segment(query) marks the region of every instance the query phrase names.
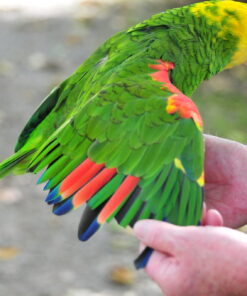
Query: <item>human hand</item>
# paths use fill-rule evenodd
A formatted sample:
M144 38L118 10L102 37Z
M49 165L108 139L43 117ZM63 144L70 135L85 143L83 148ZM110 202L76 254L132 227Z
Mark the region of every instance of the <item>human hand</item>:
M160 287L163 293L167 296L246 296L247 284L246 278L247 270L247 238L245 234L228 228L207 226L203 227L193 227L195 226L183 227L177 226L162 222L148 220L144 220L137 223L134 228L135 234L145 246L151 247L155 250L150 259L146 268L148 274ZM215 218L214 214L211 215Z
M205 200L207 207L217 209L223 217L224 221L224 225L234 228L247 224L247 183L246 179L247 175L247 146L241 144L236 142L212 136L205 135L206 145L205 172Z

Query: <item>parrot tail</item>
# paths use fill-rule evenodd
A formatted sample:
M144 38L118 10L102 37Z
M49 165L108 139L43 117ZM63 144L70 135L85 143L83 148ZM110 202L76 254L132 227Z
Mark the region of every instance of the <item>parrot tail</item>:
M17 174L21 174L26 172L27 170L28 165L33 153L37 150L35 149L31 149L33 150L25 151L19 151L0 163L0 178L2 178L12 173Z

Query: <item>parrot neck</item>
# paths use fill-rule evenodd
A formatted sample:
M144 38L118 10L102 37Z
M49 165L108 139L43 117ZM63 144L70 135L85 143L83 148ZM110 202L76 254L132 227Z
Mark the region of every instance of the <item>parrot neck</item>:
M221 57L217 50L209 52L202 52L202 47L197 47L196 44L188 44L187 47L182 48L177 55L172 52L163 56L162 60L172 62L174 63L174 69L170 73L170 78L172 83L187 96L191 97L192 95L204 81L209 79L225 69L230 60L232 56L232 50L229 50L229 53ZM176 48L176 53L178 52Z
M170 72L170 78L173 84L177 88L188 97L191 97L201 84L206 78L207 77L205 71L200 71L199 68L197 72L195 68L195 72L193 71L194 69L190 69L190 67L187 68L186 65L180 65L175 63L175 65L174 70Z
M133 38L148 41L148 50L151 58L158 59L174 63L175 67L171 74L171 82L184 93L189 97L195 91L204 80L208 79L223 70L247 62L247 24L246 20L247 16L246 4L235 1L207 1L166 11L156 15L132 28L128 32L133 35Z
M190 18L190 27L187 22L187 18L176 15L171 11L160 16L163 22L173 29L157 29L153 29L156 38L152 37L154 41L151 50L157 47L157 58L166 61L174 63L174 68L170 74L171 82L187 96L191 96L204 80L208 79L227 68L231 63L235 55L238 44L238 38L232 34L227 38L220 36L218 27L211 26L207 28L203 17L198 20L194 16ZM189 10L185 9L179 12L186 17ZM174 27L174 23L180 24ZM170 17L174 21L171 23ZM203 30L203 25L206 28Z

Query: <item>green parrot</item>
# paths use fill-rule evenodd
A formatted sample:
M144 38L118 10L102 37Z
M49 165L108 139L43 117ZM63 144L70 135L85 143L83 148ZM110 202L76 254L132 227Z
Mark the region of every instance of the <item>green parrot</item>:
M50 191L45 201L52 206L54 214L61 215L86 204L79 227L78 235L80 240L84 241L88 239L105 223L115 218L122 227L132 226L139 219L157 219L180 225L199 225L202 214L204 183L204 157L203 122L196 105L190 98L193 93L203 81L223 70L247 62L247 4L233 1L206 1L179 8L168 10L157 15L113 36L100 46L74 73L51 92L45 99L27 123L20 135L13 155L0 164L0 178L10 174L37 173L44 169L38 183L47 182L44 189ZM144 267L153 251L147 247L136 261L136 268Z

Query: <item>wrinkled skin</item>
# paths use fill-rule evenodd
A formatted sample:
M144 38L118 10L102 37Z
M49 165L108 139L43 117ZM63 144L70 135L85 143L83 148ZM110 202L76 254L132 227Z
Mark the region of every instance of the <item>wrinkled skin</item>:
M146 268L147 273L160 287L165 296L171 296L236 296L246 296L247 286L246 276L247 270L247 236L235 230L223 227L215 227L211 226L201 227L181 227L162 222L147 220L137 223L134 229L135 233L142 243L155 249L155 250Z
M206 193L205 199L208 208L213 208L218 210L223 217L225 226L233 228L237 228L247 224L247 185L246 178L247 156L247 146L236 142L211 136L206 136L206 156L205 167L206 187L205 185Z
M147 265L146 272L160 287L166 296L182 296L186 295L193 296L246 296L247 286L246 276L247 272L247 236L240 232L222 226L224 221L225 225L232 228L238 227L247 223L247 182L245 181L247 161L247 147L239 143L206 135L206 161L205 165L206 181L206 194L203 218L203 227L181 227L162 222L147 220L139 222L135 225L134 232L143 245L153 247L155 251Z

